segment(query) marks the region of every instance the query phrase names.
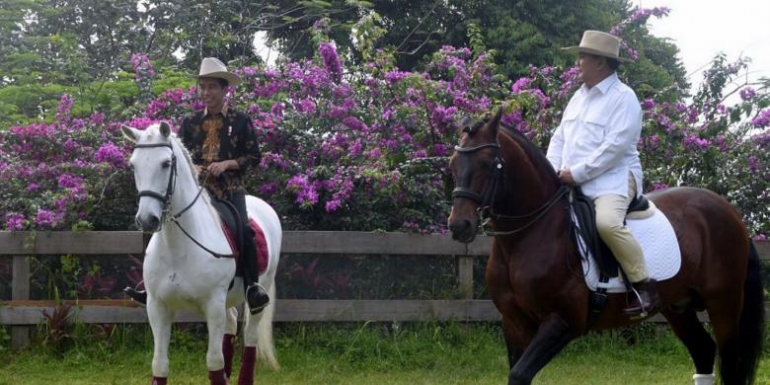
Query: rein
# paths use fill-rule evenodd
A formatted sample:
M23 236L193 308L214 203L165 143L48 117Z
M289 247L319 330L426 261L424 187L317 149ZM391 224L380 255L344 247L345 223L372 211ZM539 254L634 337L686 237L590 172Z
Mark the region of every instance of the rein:
M184 228L179 221L179 218L195 204L203 192L204 186L201 185L194 199L186 206L176 214L172 214L170 210L171 198L175 190L177 172L176 168L177 162L173 147L170 143L158 143L154 144L139 144L135 145L135 149L149 148L168 147L172 152L172 156L171 171L169 175L169 179L165 196L153 190L143 190L138 193L139 198L144 197L150 197L158 200L163 204L161 223L172 221L176 224L179 229L192 241L201 248L212 255L217 258L228 257L228 255L219 254L206 247L198 241L187 231Z
M570 190L562 184L555 195L541 207L532 212L522 216L508 216L499 214L489 213L498 219L505 220L519 220L528 218L533 216L535 217L523 226L513 230L505 231L487 231L483 230L483 225L487 223L485 221L482 225L482 230L485 235L500 236L516 234L523 231L532 225L540 219L564 197Z
M452 193L452 198L463 198L471 200L479 204L477 211L479 219L479 226L484 235L499 236L511 235L522 232L531 226L548 213L561 199L567 195L569 189L563 185L560 186L555 195L539 208L525 215L506 215L495 213L493 209L497 188L503 177L503 161L499 154L501 146L495 142L489 142L470 147L465 147L455 146L454 149L458 154L467 155L485 148L494 148L499 153L495 156L492 174L483 194L479 194L467 187L455 187ZM487 231L483 229L491 219L507 221L518 221L523 220L533 218L522 226L513 230L503 231Z

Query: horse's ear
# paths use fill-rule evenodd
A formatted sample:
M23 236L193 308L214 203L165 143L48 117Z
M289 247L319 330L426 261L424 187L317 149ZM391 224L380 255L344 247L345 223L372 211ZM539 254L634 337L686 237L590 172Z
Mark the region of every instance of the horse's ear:
M168 138L169 137L171 133L171 129L167 122L161 122L160 125L160 133L166 138Z
M492 120L491 125L495 126L495 127L499 126L503 112L503 107L500 107L495 115Z
M501 118L503 113L503 109L504 108L500 107L492 119L488 124L489 129L490 129L496 137L496 133L497 134L501 120Z
M130 141L134 143L136 143L140 135L140 131L132 127L127 126L125 125L121 125L121 130L124 136L125 137Z

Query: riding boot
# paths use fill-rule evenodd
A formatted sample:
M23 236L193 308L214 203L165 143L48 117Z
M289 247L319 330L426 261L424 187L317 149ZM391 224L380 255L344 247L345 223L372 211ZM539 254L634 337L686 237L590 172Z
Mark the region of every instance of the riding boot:
M655 287L656 281L653 279L646 279L642 281L631 284L633 289L629 294L629 298L628 305L625 309L626 315L633 319L646 317L657 311L661 306L661 301Z
M244 282L246 289L246 297L251 314L254 315L262 311L269 304L269 297L265 289L258 282L258 275L259 269L254 238L254 231L249 227L244 230L243 251L241 260L243 264Z
M147 302L147 294L145 290L137 290L131 287L126 287L123 291L134 301L141 306L146 306Z

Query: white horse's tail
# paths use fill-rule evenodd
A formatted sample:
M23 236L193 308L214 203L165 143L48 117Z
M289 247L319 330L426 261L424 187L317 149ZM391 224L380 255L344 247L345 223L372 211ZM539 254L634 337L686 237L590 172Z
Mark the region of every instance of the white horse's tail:
M277 360L275 351L273 335L273 320L275 312L276 291L274 285L269 285L268 294L271 299L270 303L263 309L261 317L257 326L257 357L275 370L281 369Z

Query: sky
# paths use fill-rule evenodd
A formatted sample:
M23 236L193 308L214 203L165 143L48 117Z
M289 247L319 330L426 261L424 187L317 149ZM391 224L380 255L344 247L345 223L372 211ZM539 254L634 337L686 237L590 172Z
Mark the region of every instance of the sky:
M763 77L770 77L770 0L634 0L635 5L646 8L665 6L671 9L669 15L661 19L651 17L648 22L649 31L653 36L670 38L680 49L680 57L688 73L690 82L694 89L702 82L702 71L719 52L726 53L728 62L733 62L740 57L750 57L749 74L751 81Z

